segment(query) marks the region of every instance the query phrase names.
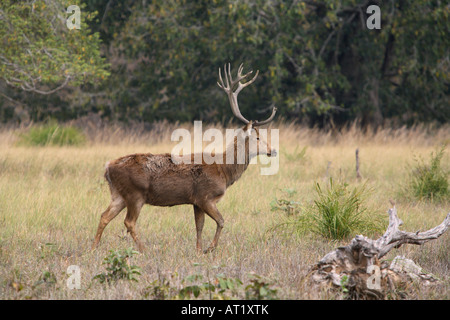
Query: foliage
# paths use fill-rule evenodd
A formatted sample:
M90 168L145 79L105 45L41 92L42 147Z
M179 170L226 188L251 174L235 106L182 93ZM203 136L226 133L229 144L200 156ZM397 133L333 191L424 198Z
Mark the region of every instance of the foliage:
M292 200L280 199L276 199L276 198L270 203L271 209L271 211L276 211L281 210L279 211L284 211L288 216L293 215L299 212L299 206L300 202Z
M274 300L278 299L277 294L277 289L272 288L273 284L264 279L260 276L256 274L253 274L253 279L250 280L250 284L246 286L245 291L245 298L248 300Z
M279 107L279 114L292 117L318 119L331 116L342 121L358 117L367 122L377 124L385 117L401 116L408 121L431 119L449 119L445 90L448 79L448 27L446 23L449 10L444 4L424 1L388 1L382 5L382 30L369 30L362 21L367 19L366 8L369 2L331 0L319 2L305 1L212 1L180 1L174 0L135 5L123 29L111 43L115 50L111 56L114 61L112 82L113 110L104 110L113 117L123 119L134 115L147 120L166 118L171 120L220 119L229 115L224 96L216 85L218 68L228 61L236 68L241 61L245 63L245 70L258 69L262 71L256 85L248 88L242 98L242 112L252 119L262 117L255 110L273 103Z
M314 213L312 217L314 224L313 230L324 237L330 239L340 240L352 235L354 231L365 227L367 221L363 218L367 208L362 205L364 190L364 186L360 188L356 187L350 191L347 183L335 183L331 177L328 190L323 190L319 183L315 185L317 194L317 198L312 209Z
M217 290L218 297L222 298L227 296L227 293L231 293L232 296L236 296L238 291L238 289L240 289L243 284L241 280L237 278L228 278L221 274L217 276L215 285Z
M271 208L271 211L281 211L285 212L288 216L298 213L300 209L300 202L289 199L279 199L275 198L270 204ZM289 188L287 188L283 190L282 191L286 192L289 198L290 198L297 193L295 189Z
M153 282L151 286L147 287L144 291L144 297L151 297L156 300L177 299L189 299L202 297L217 300L224 300L233 298L238 296L238 290L242 287L242 283L240 279L236 278L235 279L226 277L222 274L216 275L212 280L208 279L205 282L202 274L192 274L182 279L181 283L182 285L181 289L178 289L171 284L170 280L163 277Z
M54 285L57 283L57 279L54 273L50 271L43 271L41 275L38 280L38 281L35 282L32 287L34 289L43 284L50 285Z
M31 146L45 146L49 145L62 146L78 146L84 144L86 140L85 136L80 130L75 127L71 126L61 126L54 122L48 124L31 127L29 131L21 135L18 143Z
M0 50L3 63L0 71L4 81L24 90L47 92L57 88L69 77L73 90L64 90L64 95L41 98L37 107L32 95L12 89L0 98L0 120L5 121L18 117L15 109L23 107L36 122L52 115L62 119L93 113L112 120L152 122L156 120L189 121L196 119L223 121L230 117L226 97L216 85L218 68L230 61L234 69L244 61L244 72L251 69L261 71L258 80L240 97L242 112L249 119L264 118L274 103L279 108L278 116L323 126L359 119L365 124L379 125L387 118L402 124L435 120L443 123L449 121L448 94L450 45L448 19L450 8L442 1L388 0L380 4L382 24L380 30L369 30L365 23L369 15L366 10L371 1L339 0L314 1L250 0L237 1L231 0L110 1L88 0L84 2L63 0L15 1L8 0L1 3L0 38L5 45ZM62 11L69 4L81 4L83 26L81 30L67 30L62 22L67 15ZM111 65L111 76L103 83L96 83L109 74L106 62Z
M190 299L192 295L196 298L199 296L202 290L206 290L207 291L212 289L211 283L207 282L203 283L199 285L195 284L184 286L179 290L177 298L182 299ZM188 282L192 282L203 279L203 276L198 274L194 274L187 277L182 281L183 285L186 281Z
M104 258L103 264L106 265L106 269L107 273L100 273L93 277L94 281L95 279L102 283L109 283L114 282L121 279L138 282L137 276L141 274L140 272L141 268L135 265L130 265L129 260L132 256L139 253L131 248L122 250L110 250L110 254Z
M100 53L100 41L98 33L91 33L86 23L94 19L95 13L85 12L85 6L78 0L59 0L19 1L3 0L0 6L0 44L0 59L1 63L0 76L6 83L21 90L44 94L52 93L64 87L69 83L74 86L96 81L108 76L107 66ZM79 5L81 9L81 30L68 30L65 19L69 17L65 10L70 5Z
M195 284L196 281L201 281L204 277L198 274L194 274L183 279L183 283L188 282L195 283L190 285L184 286L179 290L176 299L189 299L193 297L198 298L202 293L207 295L211 299L218 299L220 300L229 299L233 297L238 297L239 290L243 284L241 280L239 279L228 278L221 274L217 275L213 282L204 282L200 284ZM252 273L250 283L244 288L245 294L245 299L250 300L261 300L265 299L272 300L277 299L277 289L272 288L273 284L264 279L259 275Z
M347 295L349 291L347 287L349 281L349 277L347 275L343 275L341 279L340 284L341 289L344 294L345 297L346 293Z
M417 164L410 174L410 186L413 194L416 198L437 199L444 199L450 197L449 181L448 183L449 172L443 168L441 162L445 151L446 145L444 145L438 150L431 153L429 163L425 163L423 159L416 159Z
M202 293L206 294L211 299L225 300L237 295L237 290L241 287L242 283L239 279L226 278L224 275L220 274L215 277L214 281L209 281L198 284L194 283L203 280L203 276L198 274L194 274L184 278L182 282L183 284L187 282L192 283L192 284L184 286L178 291L176 298L179 299L190 299L193 295L196 299Z
M383 227L381 221L374 212L372 212L365 206L364 201L367 193L365 185L351 189L346 182L336 182L330 177L328 188L324 190L319 183L315 183L316 197L312 205L307 205L297 208L298 214L286 222L279 223L270 229L271 232L278 231L292 230L297 233L301 234L311 232L331 240L342 240L357 233L369 234L382 231Z
M170 280L164 277L159 277L159 279L152 282L150 286L146 287L143 291L143 295L146 299L150 297L156 300L165 300L170 299L173 295L174 297L176 289L170 286Z

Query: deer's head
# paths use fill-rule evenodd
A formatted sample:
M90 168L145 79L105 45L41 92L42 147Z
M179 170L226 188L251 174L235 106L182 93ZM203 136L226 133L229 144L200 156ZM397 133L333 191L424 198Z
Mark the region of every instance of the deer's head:
M264 134L260 134L258 127L254 127L253 121L251 121L242 128L243 135L245 139L245 144L247 149L249 153L249 157L252 158L259 155L265 155L270 157L274 157L277 155L277 151L271 147L271 145L267 136L267 131L264 131Z
M259 155L266 155L273 158L277 153L275 149L272 149L270 143L268 142L267 135L264 136L260 134L258 127L268 123L272 121L276 113L276 107L273 107L272 114L268 119L261 121L249 121L241 114L238 103L237 98L238 95L241 90L255 81L259 73L259 69L252 79L242 84L241 81L248 77L253 71L247 73L242 76L243 64L240 65L237 74L237 78L233 79L231 75L231 64L224 65L224 70L225 82L222 77L221 70L219 68L219 80L218 84L227 94L233 114L237 118L245 124L241 131L246 144L246 149L248 150L250 158Z

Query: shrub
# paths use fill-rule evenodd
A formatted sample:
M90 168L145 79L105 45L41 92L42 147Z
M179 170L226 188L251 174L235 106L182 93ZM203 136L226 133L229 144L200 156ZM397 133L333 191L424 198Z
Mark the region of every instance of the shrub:
M116 281L120 279L135 281L138 281L137 277L140 273L141 268L134 265L130 265L129 260L132 256L139 253L131 248L129 248L124 250L118 251L111 250L109 255L104 258L103 264L106 265L106 269L107 273L101 273L93 277L94 281L96 279L101 283Z
M331 178L328 190L322 190L318 182L316 185L316 191L318 196L314 203L311 216L313 221L313 230L317 233L329 239L340 240L346 238L351 235L354 231L364 229L369 221L365 217L367 209L363 204L363 195L365 191L365 186L357 187L350 191L347 183L335 184Z
M170 298L176 294L174 293L176 289L170 285L170 280L165 278L166 277L159 277L159 279L152 282L151 285L145 288L142 293L145 298L152 298L155 300L161 300L172 299Z
M27 133L21 135L19 139L19 144L27 145L32 146L44 146L48 145L59 146L76 146L84 144L86 142L86 138L84 134L78 129L72 126L61 126L56 123L49 123L49 124L32 127Z
M245 298L248 300L274 300L278 299L277 294L278 290L273 288L273 284L264 279L260 276L252 273L253 279L250 280L250 284L246 286L245 291Z
M425 163L422 158L416 159L417 163L416 167L412 171L410 175L410 185L412 192L415 197L420 199L424 198L429 199L442 199L450 196L448 177L449 172L443 169L441 165L442 158L443 158L446 145L443 145L440 150L436 150L436 152L432 152L430 156L430 163Z
M298 213L300 209L300 202L292 200L275 198L270 204L271 208L271 211L281 211L285 212L288 216ZM289 188L288 188L281 190L284 192L288 194L288 198L292 198L297 192L295 189Z
M315 185L317 196L313 204L298 208L299 214L292 219L274 226L270 231L284 231L291 228L293 232L301 234L308 232L312 232L332 240L341 240L358 233L367 233L380 232L384 230L380 219L375 213L370 211L363 203L367 193L365 185L351 189L346 182L335 183L331 177L327 189L323 189L318 182Z
M237 296L239 288L243 285L240 279L227 278L221 274L217 275L213 281L209 281L198 284L195 283L203 280L203 276L199 274L195 274L187 277L182 280L183 286L185 282L193 283L185 286L180 289L175 297L177 299L190 299L193 297L198 298L202 293L208 296L210 299L227 300Z
M170 280L162 277L155 281L148 287L144 289L143 294L144 298L152 298L157 300L176 299L190 299L197 298L219 300L225 300L232 299L238 296L238 292L242 285L241 279L235 278L228 278L221 274L216 275L212 280L210 279L204 282L204 277L200 274L194 274L186 277L181 281L182 287L178 289L170 283Z

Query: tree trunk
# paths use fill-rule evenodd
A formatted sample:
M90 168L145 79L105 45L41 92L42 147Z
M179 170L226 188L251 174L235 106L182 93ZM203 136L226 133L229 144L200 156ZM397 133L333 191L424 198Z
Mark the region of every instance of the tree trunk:
M382 125L383 121L383 117L380 106L379 95L379 79L375 78L372 78L370 85L369 95L370 103L372 107L371 118L370 120L371 124L375 129Z

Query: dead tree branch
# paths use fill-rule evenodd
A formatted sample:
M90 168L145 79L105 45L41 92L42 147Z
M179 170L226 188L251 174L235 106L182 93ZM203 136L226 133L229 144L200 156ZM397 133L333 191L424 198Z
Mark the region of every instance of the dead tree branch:
M412 261L403 257L396 257L391 264L387 262L380 263L379 259L383 257L394 248L398 248L404 244L412 244L421 245L427 242L438 238L447 231L450 225L450 212L442 223L435 227L423 232L410 232L398 230L403 223L397 214L395 206L388 211L389 217L389 225L385 233L377 240L370 239L362 235L358 235L346 246L340 247L324 256L317 264L312 267L309 276L313 286L340 288L345 285L349 291L352 298L363 299L373 298L382 299L400 283L404 284L418 279L426 284L438 281L433 275L424 273L421 268ZM375 284L371 282L375 278Z

